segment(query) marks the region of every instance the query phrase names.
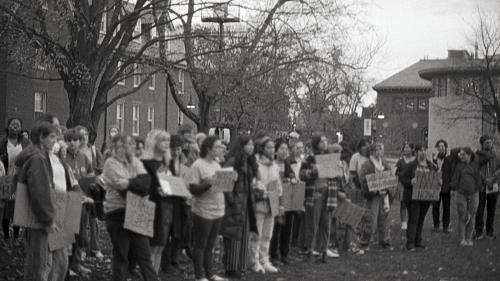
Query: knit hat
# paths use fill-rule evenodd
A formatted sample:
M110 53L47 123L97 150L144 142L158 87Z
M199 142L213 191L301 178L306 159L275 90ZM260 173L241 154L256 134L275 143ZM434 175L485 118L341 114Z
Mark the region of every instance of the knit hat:
M171 135L170 140L170 148L173 149L179 147L181 147L183 144L183 138L179 135Z

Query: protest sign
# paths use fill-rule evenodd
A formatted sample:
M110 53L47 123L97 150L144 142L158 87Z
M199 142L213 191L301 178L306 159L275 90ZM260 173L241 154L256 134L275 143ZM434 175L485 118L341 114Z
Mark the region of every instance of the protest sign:
M15 205L14 209L14 213L13 224L17 226L33 228L37 229L41 229L45 228L37 219L31 205L27 189L27 185L23 183L18 183L17 185Z
M192 196L187 187L186 183L184 179L180 177L170 176L165 176L160 179L160 180L164 180L168 182L170 184L171 196L176 196L190 199Z
M299 182L294 184L292 183L286 183L282 185L283 189L283 193L282 197L283 205L286 211L300 211L304 209L305 184L304 182Z
M268 184L267 188L268 192L268 197L272 216L277 216L279 213L279 191L278 186L279 182L277 181L273 181Z
M179 173L181 178L188 184L193 183L194 179L195 181L194 170L189 167L186 166L182 164L180 166L180 171Z
M343 176L343 170L342 163L340 160L340 153L333 153L329 154L317 155L315 157L318 174L319 178L332 178L339 177Z
M412 196L412 200L433 201L439 201L439 199L441 188L439 179L441 178L441 173L436 171L418 171L417 169L415 176L416 183L413 185Z
M82 193L78 192L52 192L52 198L56 213L55 223L58 228L58 232L49 232L48 237L49 249L52 251L68 247L75 242L75 234L79 233L82 207Z
M234 188L234 183L237 179L238 175L235 171L229 170L218 170L215 174L213 179L214 181L212 186L212 190L215 192L231 192Z
M154 237L154 226L155 204L154 202L149 201L148 197L142 197L131 192L127 192L126 201L126 206L124 228L136 233L146 236L150 237Z
M369 191L371 192L394 188L397 186L398 182L397 178L392 171L385 171L383 172L366 175L366 178L368 186Z
M333 215L339 222L344 223L353 227L356 228L360 222L366 211L367 210L363 208L350 202L340 202L336 209L334 210Z

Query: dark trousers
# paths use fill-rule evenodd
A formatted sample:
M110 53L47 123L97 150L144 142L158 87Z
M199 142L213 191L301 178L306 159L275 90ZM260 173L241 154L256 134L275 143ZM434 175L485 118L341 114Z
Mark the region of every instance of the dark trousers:
M321 252L326 252L329 245L329 239L331 228L331 212L327 210L328 190L325 188L319 190L315 190L313 196L313 206L308 205L304 208L306 209L305 216L305 224L306 229L305 236L305 246L308 251L313 251L315 248Z
M284 218L281 223L275 223L273 234L270 244L270 255L271 259L278 259L279 257L283 258L287 258L290 250L290 244L291 242L293 225L298 221L298 216L297 212L290 211L285 213Z
M449 192L440 192L440 196L439 201L435 202L432 203L432 207L433 221L434 228L439 228L440 224L440 211L441 201L442 203L443 208L442 219L442 223L443 229L448 229L450 222L450 207L451 193Z
M430 202L424 201L415 201L414 200L405 202L408 209L408 215L407 238L407 247L412 247L417 246L422 244L422 232L426 214L430 206Z
M477 211L476 216L475 226L476 234L481 235L484 229L484 212L486 208L486 235L494 235L494 226L495 212L498 199L498 192L494 193L486 194L486 192L479 192L479 203Z
M212 220L203 218L193 213L192 213L194 242L193 261L196 279L211 278L214 274L212 270L213 256L213 251L220 228L222 222L222 218Z
M114 281L122 281L127 279L129 272L129 251L132 251L136 261L140 268L144 281L159 281L158 277L152 265L150 244L149 239L145 236L137 234L123 228L124 220L124 212L106 214L106 222L107 228L113 248L112 252L113 254L112 266L113 278Z

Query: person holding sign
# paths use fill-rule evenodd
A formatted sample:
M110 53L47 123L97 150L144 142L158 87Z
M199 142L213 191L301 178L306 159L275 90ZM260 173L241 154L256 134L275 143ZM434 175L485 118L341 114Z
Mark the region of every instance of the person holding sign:
M226 272L226 276L230 278L241 278L247 269L248 245L250 232L257 233L257 227L255 213L255 203L254 192L252 186L256 179L258 167L254 153L254 145L252 140L249 136L243 135L238 137L234 143L228 156L228 160L224 166L231 167L238 173L238 177L234 185L232 192L225 192L225 214L221 228L221 234L224 238L224 253L223 260Z
M194 242L193 261L196 280L203 281L211 280L212 281L227 280L213 273L213 251L224 215L225 207L224 196L222 192L218 192L213 189L214 176L217 170L222 169L216 160L222 154L223 146L218 137L214 136L210 136L204 140L200 149L200 158L195 161L191 167L192 171L191 181L189 185L190 192L193 194L192 209L193 230Z
M102 174L99 176L106 192L104 207L107 228L113 248L112 269L112 280L117 281L121 281L126 280L128 276L129 260L129 251L131 252L141 270L142 276L145 281L158 281L158 277L152 265L150 243L148 237L124 228L126 208L126 195L128 191L140 196L145 196L149 194L151 179L144 167L141 161L134 156L135 148L135 142L131 137L119 134L111 139L110 148L111 155L105 162Z
M479 200L479 193L482 187L482 180L479 166L477 162L475 162L475 155L470 147L462 147L459 152L459 156L461 161L456 167L450 183L451 190L456 191L456 200L458 215L458 224L459 246L473 246L473 235L475 223L475 218Z
M298 214L294 211L286 211L284 216L278 217L275 220L273 235L271 240L270 249L271 260L275 266L277 265L279 259L284 265L289 265L290 263L288 256L290 249L290 245L292 234L292 226L298 219ZM287 143L284 140L278 139L275 146L276 152L276 159L275 161L279 168L280 172L280 177L283 183L289 183L288 188L294 188L290 183L295 184L297 183L294 171L292 169L289 159L289 152Z
M312 145L313 155L308 156L304 161L300 170L300 179L306 183L305 200L304 204L306 212L305 217L305 222L306 232L305 236L306 256L306 260L310 263L316 240L316 247L322 253L321 262L328 263L328 250L331 222L331 216L333 211L337 204L337 196L338 186L337 181L319 177L315 156L328 153L328 144L326 136L322 133L315 133L312 138Z
M41 281L56 280L61 281L65 279L68 263L66 251L68 250L64 248L57 250L49 251L48 233L62 231L55 223L56 214L55 209L55 204L51 197L51 193L56 187L66 191L68 183L64 176L64 167L63 170L63 177L60 182L58 176L55 182L49 158L49 154L52 150L57 140L58 128L47 121L38 122L33 126L31 135L33 143L20 153L15 163L18 168L18 182L27 186L28 197L30 206L33 211L36 223L42 226L41 228L31 227L26 227L26 255L24 267L24 280L34 280Z
M155 202L154 235L150 240L151 250L152 254L151 257L154 269L158 275L159 273L163 249L165 247L172 223L172 212L173 206L170 196L172 193L170 185L166 180L162 180L161 174L170 175L168 168L168 164L170 160L170 135L165 130L155 129L148 134L145 144L145 150L142 161L146 170L151 178L150 193L150 200Z
M400 174L399 178L404 187L403 199L408 210L408 225L406 233L407 240L406 247L409 251L415 251L415 248L426 248L426 246L422 240L422 232L425 219L428 210L430 206L430 201L421 200L417 199L413 199L413 192L415 192L415 185L417 181L416 177L417 173L427 173L430 171L437 171L437 167L430 161L426 159L426 154L421 146L417 144L416 149L416 159L411 164L411 169Z
M282 215L284 212L284 208L281 203L282 188L280 179L279 168L274 161L275 151L275 143L270 137L265 136L259 139L257 148L258 152L257 156L258 168L258 180L255 188L256 196L255 214L258 233L251 233L250 242L250 258L252 265L252 271L259 273L277 273L278 269L269 261L269 248L274 226L274 218L277 214Z
M365 208L369 210L363 219L362 224L363 226L360 241L360 245L365 252L369 250L371 239L376 227L378 232L378 237L379 243L382 248L392 250L391 242L389 232L389 221L388 214L390 209L389 194L389 190L387 189L376 191L369 191L368 183L366 177L368 175L392 170L391 168L386 160L383 158L384 150L383 144L379 143L375 143L370 146L369 153L369 160L363 164L360 173L360 181L365 199Z

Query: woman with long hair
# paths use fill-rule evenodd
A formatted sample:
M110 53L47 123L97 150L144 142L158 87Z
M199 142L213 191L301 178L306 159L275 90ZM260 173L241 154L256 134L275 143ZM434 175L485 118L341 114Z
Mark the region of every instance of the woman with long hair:
M124 228L127 192L131 192L141 196L149 195L151 178L148 174L142 162L134 156L135 152L135 143L131 137L118 134L112 138L110 145L110 157L105 161L103 172L100 177L106 192L104 206L106 225L113 248L112 271L113 281L122 281L127 279L129 266L129 250L139 266L144 280L148 281L153 280L157 281L158 277L152 264L150 243L148 237L131 231Z
M154 223L154 236L150 240L153 266L157 274L159 273L162 255L162 252L166 244L172 221L172 211L173 205L169 196L170 186L166 180L161 179L170 174L169 168L170 154L170 134L164 130L155 129L149 133L145 142L145 149L142 162L151 178L150 193L150 200L156 203Z
M271 209L269 195L270 192L278 192L280 202L282 190L279 169L274 160L275 154L275 143L270 137L265 136L259 139L258 150L258 154L256 155L258 166L258 180L255 186L256 199L255 213L258 233L251 233L250 242L250 257L253 271L259 273L277 273L278 269L269 261L269 248L274 226L274 216ZM279 214L283 214L284 209L279 201Z
M220 234L224 237L224 255L223 259L226 271L226 276L232 278L241 278L247 269L248 245L250 232L256 233L257 229L255 213L255 201L253 189L253 184L257 176L258 166L254 154L254 145L252 140L249 136L243 135L238 137L234 143L228 156L228 160L224 166L231 167L238 173L238 177L232 192L226 192L225 197L226 201L225 216L223 220Z
M360 173L360 181L365 199L365 208L369 210L363 219L362 224L363 225L360 242L362 249L366 252L369 248L374 228L377 228L379 245L385 249L392 250L392 249L389 231L389 220L388 216L390 209L389 190L373 191L369 191L366 176L370 174L373 174L391 170L391 168L383 156L384 150L383 144L379 143L375 143L370 146L369 153L369 160L363 163Z
M331 228L331 216L333 211L337 204L337 200L338 182L327 178L319 178L318 170L316 164L316 160L315 155L328 154L328 142L324 133L315 133L312 138L311 143L313 154L307 157L302 164L300 171L300 179L306 183L305 200L305 206L306 212L305 216L306 232L305 238L306 254L306 261L310 262L312 258L312 254L316 242L316 249L320 250L322 256L320 261L327 264L328 254L329 239Z

